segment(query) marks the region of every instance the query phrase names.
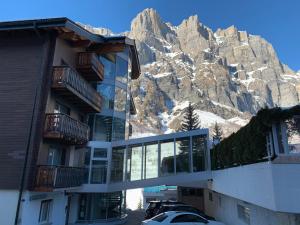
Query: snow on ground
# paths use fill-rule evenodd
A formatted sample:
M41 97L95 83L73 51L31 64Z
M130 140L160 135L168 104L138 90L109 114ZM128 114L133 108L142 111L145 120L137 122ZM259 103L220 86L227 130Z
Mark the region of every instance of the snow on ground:
M241 118L239 117L234 117L226 121L242 126L246 126L244 125L248 124L249 121Z
M202 127L204 128L213 126L216 122L219 123L226 123L226 120L219 116L213 113L205 111L199 110L195 110L195 111L198 116L200 120L201 126Z
M219 106L223 108L225 108L231 110L234 108L229 106L228 106L215 101L211 101L214 105Z

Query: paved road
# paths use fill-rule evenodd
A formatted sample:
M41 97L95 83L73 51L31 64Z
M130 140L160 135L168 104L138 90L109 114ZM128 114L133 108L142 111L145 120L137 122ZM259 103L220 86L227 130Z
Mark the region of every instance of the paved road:
M141 225L141 221L145 220L144 219L144 211L138 210L134 211L132 211L128 212L128 221L123 225Z

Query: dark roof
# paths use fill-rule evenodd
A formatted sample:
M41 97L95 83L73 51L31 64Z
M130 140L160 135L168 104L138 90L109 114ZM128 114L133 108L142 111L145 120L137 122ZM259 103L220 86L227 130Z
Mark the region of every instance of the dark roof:
M95 34L85 29L81 26L73 21L65 17L59 18L36 19L30 20L22 20L16 21L0 22L0 32L6 31L21 30L34 30L38 29L49 30L54 30L67 33L70 32L74 33L76 36L76 38L82 41L89 41L89 44L93 43L96 46L100 46L104 44L123 44L129 46L133 55L132 59L133 61L133 71L132 78L134 79L138 78L140 73L140 69L138 55L135 44L135 41L125 36L115 36L109 37Z

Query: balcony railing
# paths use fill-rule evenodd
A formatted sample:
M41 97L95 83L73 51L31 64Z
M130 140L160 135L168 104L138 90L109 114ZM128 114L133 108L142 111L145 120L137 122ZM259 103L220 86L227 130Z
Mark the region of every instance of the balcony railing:
M85 168L84 168L61 166L42 165L37 167L37 171L36 176L34 189L36 190L34 191L52 191L53 189L77 187L83 184L84 180Z
M82 53L78 53L77 70L81 72L87 80L94 81L102 81L104 77L104 68L103 64L99 61L99 59L95 53L89 52L80 52Z
M62 142L69 144L80 145L86 143L89 139L89 129L88 125L78 121L74 119L67 115L60 113L54 113L50 114L46 114L45 124L44 131L44 138L52 139L56 139Z
M100 112L101 108L101 103L102 99L99 93L85 80L75 71L69 67L65 66L60 66L58 67L54 67L53 76L52 88L60 95L83 111L88 112Z

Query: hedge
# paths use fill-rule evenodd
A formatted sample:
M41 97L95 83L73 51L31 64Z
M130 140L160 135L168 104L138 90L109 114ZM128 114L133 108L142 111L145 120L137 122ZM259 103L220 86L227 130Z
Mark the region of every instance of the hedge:
M232 134L223 140L218 144L211 149L211 160L212 170L222 169L236 166L255 163L265 161L267 156L266 136L271 129L273 123L292 118L295 115L300 115L300 104L291 108L283 109L278 107L270 109L266 108L260 110L257 115L252 118L248 124L235 133Z

